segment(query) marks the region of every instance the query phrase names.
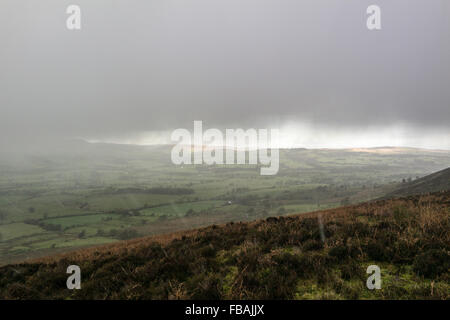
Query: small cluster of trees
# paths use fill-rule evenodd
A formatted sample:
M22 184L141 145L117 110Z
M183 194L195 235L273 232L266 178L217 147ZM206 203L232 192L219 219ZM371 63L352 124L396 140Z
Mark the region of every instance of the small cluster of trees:
M2 222L6 219L7 215L6 212L0 210L0 222Z
M47 224L43 222L36 219L27 219L23 221L25 222L24 223L38 226L45 230L50 231L62 232L63 231L63 227L59 224Z
M190 188L165 187L155 187L146 189L136 188L127 188L119 189L111 192L118 194L131 193L157 194L174 195L190 195L195 193L194 189Z
M129 229L120 230L114 229L110 230L107 232L100 228L97 232L97 236L110 237L116 238L120 240L126 240L138 237L139 235L137 231L133 229L129 228Z

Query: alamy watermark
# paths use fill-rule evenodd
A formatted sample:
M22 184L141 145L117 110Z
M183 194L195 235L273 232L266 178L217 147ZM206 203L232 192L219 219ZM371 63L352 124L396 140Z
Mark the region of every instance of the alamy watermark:
M66 21L66 26L68 30L81 30L81 9L79 5L73 4L66 7L66 14L69 15ZM373 4L368 7L366 11L367 17L366 23L367 29L372 31L375 30L381 30L381 10L380 6Z
M69 5L66 10L66 13L70 15L69 16L66 21L66 26L68 30L80 30L81 28L81 10L80 6L76 5Z
M67 278L66 285L69 290L77 289L81 289L81 270L79 266L75 265L70 265L67 269L66 273L72 275Z
M381 289L381 270L379 266L375 265L369 265L365 273L370 274L366 282L366 285L369 290L380 289Z
M224 135L221 130L214 128L210 128L203 132L203 125L202 121L194 121L194 130L192 135L190 131L186 129L178 129L174 130L171 136L171 140L178 143L173 147L171 154L171 159L174 164L178 165L205 164L209 165L218 164L218 165L225 164L229 165L238 164L261 165L260 172L261 175L274 175L278 173L279 167L279 131L276 129L270 129L270 136L268 129L250 129L246 130L240 129L226 129Z

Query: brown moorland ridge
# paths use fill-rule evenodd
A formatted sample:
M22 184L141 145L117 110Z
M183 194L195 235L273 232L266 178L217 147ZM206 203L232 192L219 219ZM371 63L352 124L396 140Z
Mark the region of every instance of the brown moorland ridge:
M9 299L307 299L450 299L450 191L394 199L374 201L356 205L292 216L274 217L247 223L239 222L158 236L142 238L73 252L0 268L0 298ZM381 290L368 290L366 268L374 264L381 267L383 286ZM80 266L82 273L82 290L68 290L66 268L73 264Z
M394 197L401 197L429 192L445 191L450 190L450 167L445 169L431 174L413 181L408 182L403 184L395 190L386 195L385 198Z

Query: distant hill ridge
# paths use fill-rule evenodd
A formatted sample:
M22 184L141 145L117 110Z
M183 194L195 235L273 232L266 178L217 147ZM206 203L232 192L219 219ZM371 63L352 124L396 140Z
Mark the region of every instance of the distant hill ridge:
M394 191L388 194L386 197L397 197L428 193L436 192L441 191L450 191L450 167L445 169L426 176L410 182L405 183L401 187Z

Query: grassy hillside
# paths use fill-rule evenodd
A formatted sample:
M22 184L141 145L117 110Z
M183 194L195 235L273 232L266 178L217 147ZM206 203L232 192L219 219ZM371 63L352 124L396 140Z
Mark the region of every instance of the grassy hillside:
M310 150L302 149L280 150L280 170L276 176L261 176L257 167L252 165L242 166L175 166L170 161L171 146L143 146L91 144L80 141L71 141L45 150L29 150L27 154L0 152L0 265L23 261L27 259L84 247L110 243L142 236L166 233L235 221L251 221L277 215L283 215L321 210L378 198L395 189L402 179L414 179L447 167L450 162L450 152L400 148L383 148L348 150Z
M383 299L450 299L450 191L428 195L378 201L300 215L272 218L244 223L232 223L159 237L137 239L21 264L10 265L0 268L0 298L13 299ZM80 266L82 274L82 290L66 290L66 267L72 264ZM369 265L378 265L381 269L382 288L378 290L366 289L366 270Z
M442 191L446 191L450 190L450 168L448 168L437 172L418 179L416 180L404 183L396 190L388 194L388 197L397 196L405 196L433 192Z

